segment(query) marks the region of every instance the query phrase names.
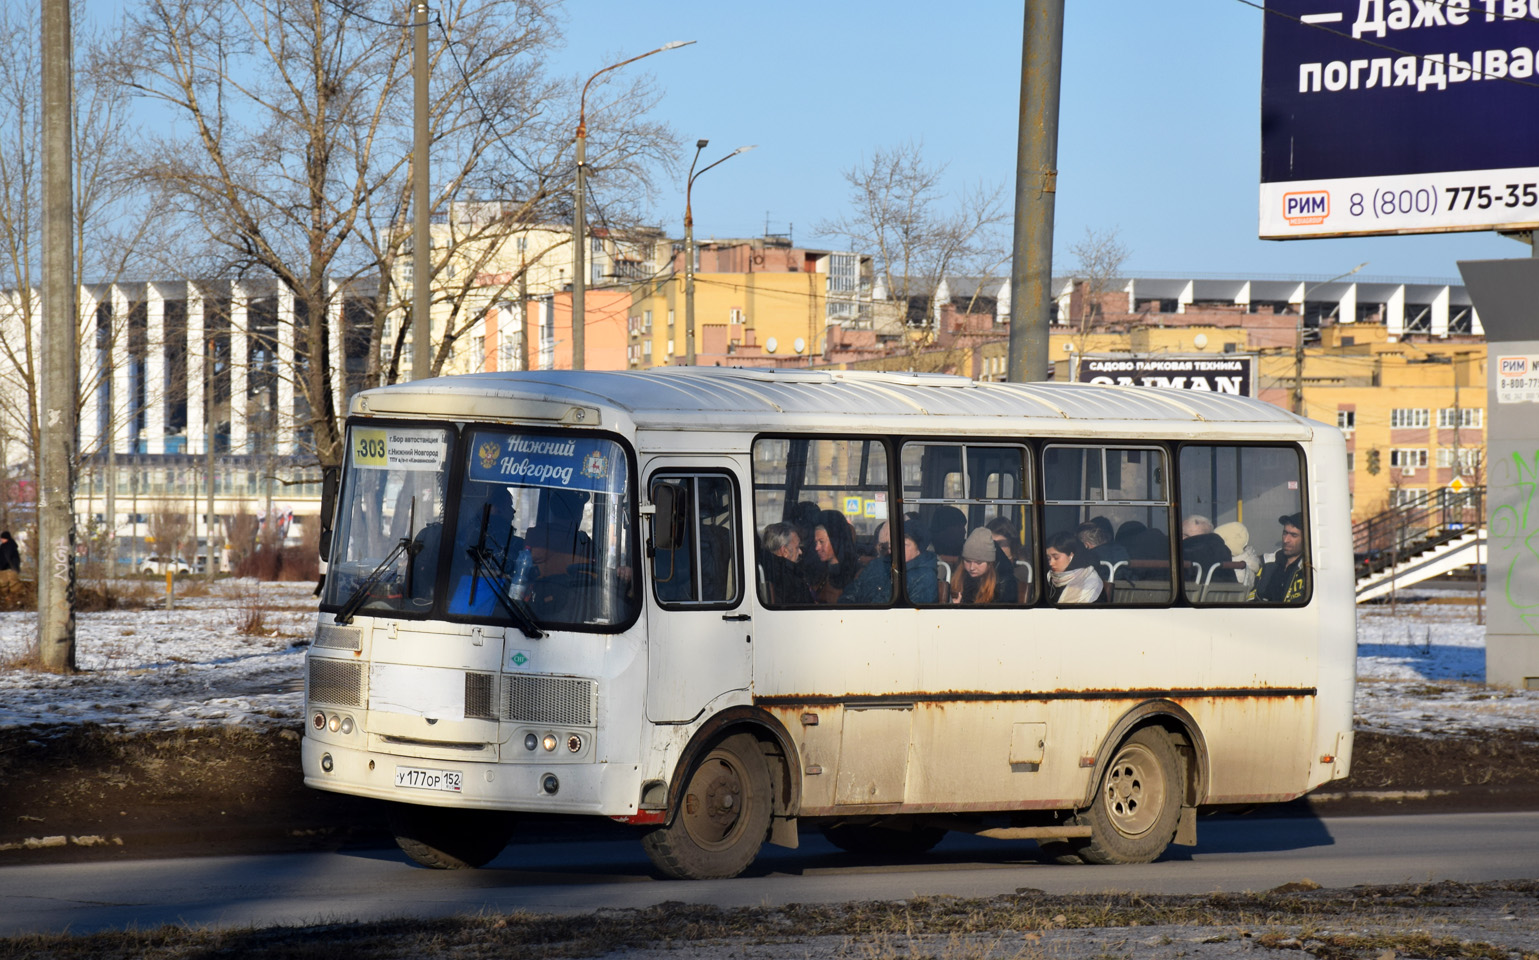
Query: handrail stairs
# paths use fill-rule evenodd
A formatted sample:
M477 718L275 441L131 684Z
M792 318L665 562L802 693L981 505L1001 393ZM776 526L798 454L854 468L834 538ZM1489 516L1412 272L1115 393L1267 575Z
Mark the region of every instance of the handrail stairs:
M1485 542L1484 486L1470 486L1458 491L1442 488L1420 495L1352 526L1356 573L1356 600L1362 602L1384 596L1393 590L1476 563Z

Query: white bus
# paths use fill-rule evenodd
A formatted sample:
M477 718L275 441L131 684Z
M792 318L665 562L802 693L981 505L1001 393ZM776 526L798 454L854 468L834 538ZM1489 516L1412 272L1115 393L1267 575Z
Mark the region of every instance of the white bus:
M411 858L434 867L482 866L504 849L518 814L589 814L645 827L643 845L661 873L681 879L735 876L766 842L793 847L806 821L847 851L921 853L949 831L1034 840L1064 862L1145 862L1194 839L1200 807L1290 800L1349 772L1355 675L1355 615L1344 439L1338 430L1254 400L1197 393L1066 384L997 384L939 375L667 367L643 372L527 372L434 379L361 392L351 403L344 470L326 538L329 569L307 671L303 770L309 786L389 801L394 834Z

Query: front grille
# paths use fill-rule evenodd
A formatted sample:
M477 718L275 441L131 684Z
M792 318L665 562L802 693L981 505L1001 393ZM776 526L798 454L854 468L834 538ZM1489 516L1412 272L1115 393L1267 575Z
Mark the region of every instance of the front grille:
M591 726L594 722L596 682L589 680L521 675L504 676L505 694L505 717L509 720L529 723L572 726Z
M361 628L336 626L322 624L317 626L314 642L315 646L324 648L339 649L355 652L361 650Z
M497 676L490 674L467 672L465 676L465 704L464 713L467 718L497 720L495 687Z
M361 663L329 659L309 658L308 665L307 701L346 706L358 706L362 705Z

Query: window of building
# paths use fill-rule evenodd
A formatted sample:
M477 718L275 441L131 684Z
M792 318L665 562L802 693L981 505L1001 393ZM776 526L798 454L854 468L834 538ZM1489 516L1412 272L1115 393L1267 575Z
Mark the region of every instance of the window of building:
M1438 423L1439 429L1453 429L1456 425L1463 429L1480 429L1483 425L1483 408L1474 408L1461 407L1457 408L1443 408L1439 410Z
M1426 491L1421 489L1402 487L1395 487L1391 489L1390 503L1392 507L1407 506L1421 502L1426 496Z
M1461 473L1469 474L1474 472L1479 466L1481 462L1481 450L1477 448L1460 448L1457 452ZM1441 468L1449 468L1453 464L1455 451L1451 448L1438 448L1436 458L1437 466Z
M1349 450L1346 455L1346 462L1348 473L1352 473L1355 469L1355 452Z
M1040 564L1034 563L1028 450L1016 445L915 442L903 446L901 465L904 523L913 522L930 542L929 550L914 559L905 575L909 600L915 604L944 603L960 595L964 602L1011 603L1029 602L1034 594ZM969 535L980 529L988 530L994 542L995 559L982 576L969 580L961 562L962 547ZM935 566L937 587L932 592L928 576L918 572Z
M1398 448L1391 450L1390 463L1392 468L1414 469L1426 467L1428 460L1426 448Z
M1429 410L1425 408L1394 408L1391 413L1391 421L1390 425L1392 429L1407 428L1427 428L1430 423Z
M1165 450L1152 448L1052 445L1043 450L1042 472L1044 493L1043 524L1046 545L1066 534L1097 540L1097 554L1104 552L1111 562L1104 566L1097 557L1098 575L1112 582L1111 603L1166 603L1173 597L1170 545L1171 503ZM1107 543L1116 545L1102 551Z
M1352 432L1355 428L1355 410L1338 410L1337 419L1338 428L1346 432Z

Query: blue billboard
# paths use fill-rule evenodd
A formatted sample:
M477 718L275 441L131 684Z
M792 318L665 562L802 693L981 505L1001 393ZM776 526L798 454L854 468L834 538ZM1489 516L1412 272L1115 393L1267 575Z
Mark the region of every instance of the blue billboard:
M1260 236L1274 239L1498 229L1527 230L1539 224L1539 122L1539 0L1267 0L1263 42Z

